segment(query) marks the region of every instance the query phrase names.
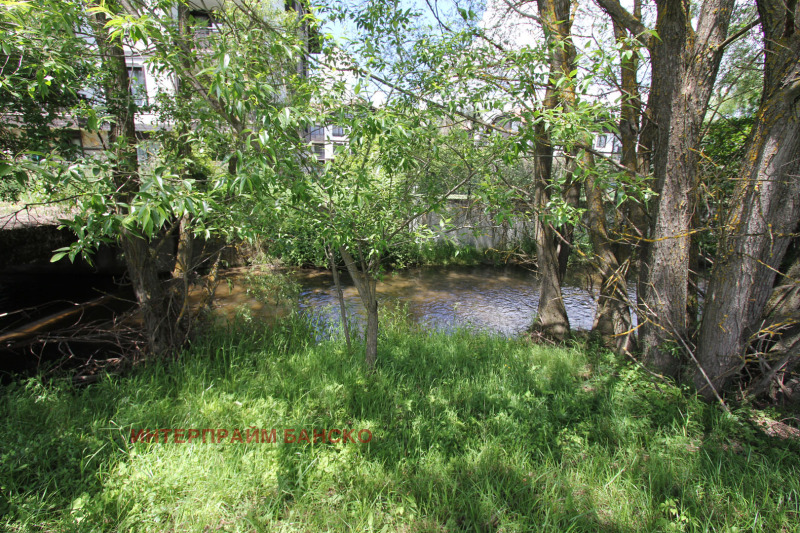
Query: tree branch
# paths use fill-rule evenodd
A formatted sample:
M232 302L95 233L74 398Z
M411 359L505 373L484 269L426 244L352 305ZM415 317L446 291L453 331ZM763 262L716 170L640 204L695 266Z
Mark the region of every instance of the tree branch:
M634 36L641 36L650 30L639 20L628 11L622 7L618 0L595 0L598 5L618 24L626 29ZM648 37L644 44L651 49L652 37Z
M760 21L756 19L747 24L741 29L729 37L722 43L718 46L718 50L724 50L727 46L731 44L746 34L752 29L758 25Z

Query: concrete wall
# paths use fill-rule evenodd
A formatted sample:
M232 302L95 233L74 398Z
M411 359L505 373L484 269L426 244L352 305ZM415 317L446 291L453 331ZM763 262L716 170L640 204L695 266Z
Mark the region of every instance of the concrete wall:
M452 239L459 244L473 246L479 250L483 250L492 248L501 249L509 248L534 238L534 232L533 223L525 217L521 215L499 224L494 219L495 213L491 211L487 213L484 206L469 199L455 199L449 201L444 217L450 219L448 226L454 229L447 231L443 231L440 223L442 216L438 214L430 213L422 217L416 224L427 224L437 235L436 240Z

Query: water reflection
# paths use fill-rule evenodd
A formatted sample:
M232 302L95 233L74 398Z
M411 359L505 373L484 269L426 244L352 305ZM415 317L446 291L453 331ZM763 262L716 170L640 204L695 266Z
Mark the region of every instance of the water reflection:
M439 329L467 326L508 335L518 334L530 326L538 305L538 284L535 274L523 269L511 267L497 268L483 266L468 268L421 268L387 273L378 284L379 301L383 309L391 308L399 304L406 307L410 316L420 324ZM331 275L328 271L308 270L296 270L292 274L302 287L299 299L299 309L311 315L318 328L338 327L339 321L338 300ZM217 292L218 310L231 317L237 307L247 306L252 314L268 317L289 312L287 307L257 301L248 294L240 273L228 277L234 284L220 287ZM596 306L595 295L573 282L562 287L565 304L571 327L578 330L591 329ZM349 315L361 322L365 319L365 311L350 278L343 274L344 296Z

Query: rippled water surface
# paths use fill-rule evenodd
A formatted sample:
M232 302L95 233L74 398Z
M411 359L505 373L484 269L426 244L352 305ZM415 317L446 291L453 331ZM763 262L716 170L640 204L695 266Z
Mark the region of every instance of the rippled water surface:
M531 323L538 305L538 285L536 275L519 267L498 268L481 266L469 268L421 268L387 273L378 285L379 301L383 308L405 305L409 313L418 323L441 329L468 326L504 334L515 334L524 331ZM298 270L291 274L302 287L299 304L302 310L311 314L321 327L338 324L339 320L337 296L330 271ZM591 329L596 305L592 293L575 285L566 284L562 289L571 327L580 330ZM252 300L238 278L239 274L231 277L234 286L219 287L218 295L220 307L230 313L238 306L246 305L256 314L273 315L282 311L272 304ZM348 276L343 275L344 295L349 314L363 318L365 314L356 290Z

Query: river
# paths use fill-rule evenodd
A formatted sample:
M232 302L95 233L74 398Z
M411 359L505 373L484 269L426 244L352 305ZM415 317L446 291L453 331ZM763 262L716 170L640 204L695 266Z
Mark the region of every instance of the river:
M421 325L446 330L456 327L467 327L507 335L519 334L530 326L538 305L538 282L535 274L520 267L479 267L438 267L416 268L386 273L378 284L379 301L384 309L403 305L412 319ZM311 316L319 331L339 323L338 301L331 273L323 270L298 269L290 272L290 276L300 285L300 291L297 303L301 312ZM232 318L246 308L248 314L267 318L288 312L288 306L257 298L248 289L247 275L256 275L246 270L236 270L230 272L217 291L216 313ZM596 305L595 296L575 279L568 279L562 290L571 328L578 330L588 330L592 326ZM347 275L343 275L344 296L349 315L363 320L365 313L355 288Z

